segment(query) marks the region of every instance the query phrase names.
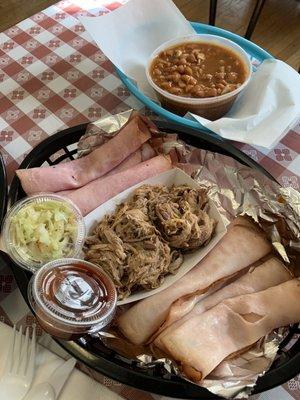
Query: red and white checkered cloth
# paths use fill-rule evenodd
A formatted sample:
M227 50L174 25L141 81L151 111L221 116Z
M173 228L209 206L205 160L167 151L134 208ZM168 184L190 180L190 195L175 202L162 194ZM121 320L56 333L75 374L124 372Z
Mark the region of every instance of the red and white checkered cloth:
M58 3L12 27L0 34L0 148L4 158L10 181L15 170L28 152L41 141L50 135L65 128L93 120L108 114L115 114L130 108L141 110L147 114L152 114L128 92L116 75L112 65L94 43L77 19L78 15L98 16L111 11L126 1L114 2L95 0L66 0ZM299 138L300 122L271 150L256 148L243 144L235 144L265 168L284 186L291 186L296 189L300 190L300 142ZM21 322L25 325L31 325L33 320L17 288L11 272L0 265L0 320L10 324ZM280 387L254 398L278 400L300 399L300 381L298 377ZM148 400L160 398L125 386L89 371L93 376L125 398Z

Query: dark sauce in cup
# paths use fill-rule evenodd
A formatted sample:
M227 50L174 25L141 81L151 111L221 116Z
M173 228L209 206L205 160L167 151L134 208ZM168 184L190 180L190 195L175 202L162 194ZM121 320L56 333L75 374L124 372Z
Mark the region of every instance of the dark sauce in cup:
M108 324L113 317L115 311L117 298L116 290L112 281L101 268L91 263L82 260L72 259L63 259L51 262L43 266L32 279L29 290L29 296L30 302L42 327L53 336L67 340L71 340L87 334L92 334L98 332Z

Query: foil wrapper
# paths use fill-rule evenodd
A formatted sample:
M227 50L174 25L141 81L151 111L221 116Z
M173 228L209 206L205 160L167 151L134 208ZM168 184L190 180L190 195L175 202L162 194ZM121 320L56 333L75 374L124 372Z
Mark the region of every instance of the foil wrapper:
M296 276L300 276L300 193L290 187L282 187L261 173L242 164L231 157L201 149L193 147L178 139L176 134L158 132L154 130L150 143L157 153L170 154L174 164L189 174L202 186L208 189L208 195L214 200L226 224L239 215L247 215L260 225L273 245L274 249L282 259L286 265ZM283 339L288 334L289 328L281 328L272 332L254 345L251 349L239 356L222 362L200 385L211 392L222 397L236 399L247 398L252 392L258 377L262 376L270 367L277 356L279 346ZM148 348L141 346L135 346L125 340L117 331L112 330L108 332L102 332L98 334L99 339L108 347L116 351L122 356L132 360L141 368L154 368L158 366L163 366L167 374L175 374L186 380L174 362L168 359L155 357ZM102 119L89 125L86 134L80 139L78 147L80 157L111 138L128 120L134 111L130 110L120 114ZM122 308L119 307L118 313L122 312Z
M104 118L100 119L88 124L85 134L81 137L78 143L77 150L77 159L89 153L97 147L103 144L116 134L128 121L134 110L128 110L121 113L114 115L110 115Z

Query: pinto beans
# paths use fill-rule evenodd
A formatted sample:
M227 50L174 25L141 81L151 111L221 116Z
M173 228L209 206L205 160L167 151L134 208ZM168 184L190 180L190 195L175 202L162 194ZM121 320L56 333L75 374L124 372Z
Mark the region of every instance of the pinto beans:
M243 83L247 77L247 71L243 61L238 55L228 48L211 43L195 42L191 42L174 46L159 53L153 61L150 70L151 77L158 86L172 94L187 97L215 97L233 91Z

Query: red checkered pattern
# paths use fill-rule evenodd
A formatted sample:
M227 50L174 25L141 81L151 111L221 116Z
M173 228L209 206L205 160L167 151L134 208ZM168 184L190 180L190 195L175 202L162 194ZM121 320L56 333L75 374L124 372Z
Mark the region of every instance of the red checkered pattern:
M80 15L100 15L106 13L119 6L120 2L99 6L99 2L91 0L88 5L95 8L87 10L69 1L64 1L37 14L2 33L0 37L0 65L1 69L0 80L0 147L3 152L10 180L18 165L30 150L49 135L67 127L94 120L108 114L113 114L134 107L141 110L142 105L132 97L116 76L111 64L90 38L76 17Z
M0 148L3 155L10 180L15 170L28 152L41 141L59 130L82 123L94 120L108 114L115 114L130 108L142 110L149 115L154 116L153 112L145 109L128 91L122 84L114 72L113 66L93 42L77 18L79 15L98 16L114 10L127 0L116 2L96 0L80 1L65 0L23 21L0 34ZM291 186L296 189L300 189L300 138L300 121L273 149L269 150L236 143L239 148L263 166L284 186ZM0 321L10 324L21 323L30 326L33 322L33 317L28 314L28 310L17 288L11 272L0 265ZM161 398L119 384L90 371L91 376L108 386L124 398L148 400ZM269 398L281 400L290 399L289 395L296 399L300 398L299 380L296 378L282 387L253 398L262 400Z

